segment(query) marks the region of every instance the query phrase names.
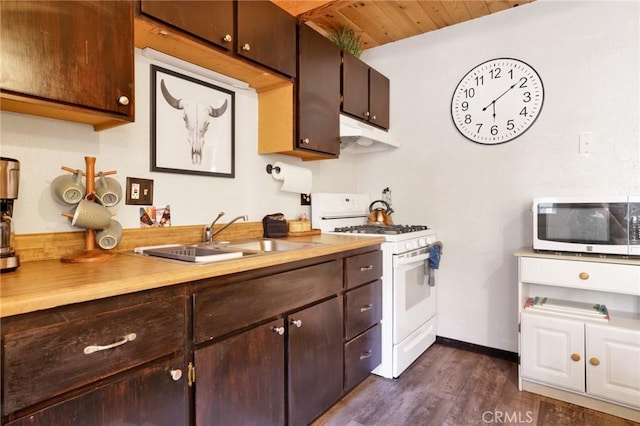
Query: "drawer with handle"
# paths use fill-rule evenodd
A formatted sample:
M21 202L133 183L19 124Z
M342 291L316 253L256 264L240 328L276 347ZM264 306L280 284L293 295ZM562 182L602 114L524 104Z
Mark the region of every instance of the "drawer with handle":
M382 284L380 280L377 280L372 283L349 291L345 293L345 337L348 341L381 320L382 314Z
M520 281L522 282L575 288L611 292L616 292L625 294L640 295L640 269L638 265L612 263L600 263L585 261L574 261L551 259L521 257L520 262Z
M352 256L345 259L346 283L346 288L349 289L381 278L382 274L382 251L375 251L373 252L365 253L360 255Z
M380 324L376 324L375 326L351 341L345 345L345 391L349 391L367 377L381 362L381 328Z
M4 335L3 382L3 414L7 414L132 367L180 350L184 342L185 318L183 298L179 296L104 312L99 312L94 315L11 333Z

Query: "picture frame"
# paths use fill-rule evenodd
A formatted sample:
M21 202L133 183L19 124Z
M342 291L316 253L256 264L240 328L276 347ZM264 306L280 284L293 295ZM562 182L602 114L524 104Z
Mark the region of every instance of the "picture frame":
M231 178L235 178L235 92L155 65L151 65L150 117L151 149L151 171Z

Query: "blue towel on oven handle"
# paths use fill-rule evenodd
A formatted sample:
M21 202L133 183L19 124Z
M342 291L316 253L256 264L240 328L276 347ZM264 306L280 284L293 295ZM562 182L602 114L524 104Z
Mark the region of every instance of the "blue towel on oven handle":
M434 269L438 269L439 267L442 251L443 244L439 240L430 245L429 254L429 264L430 268Z

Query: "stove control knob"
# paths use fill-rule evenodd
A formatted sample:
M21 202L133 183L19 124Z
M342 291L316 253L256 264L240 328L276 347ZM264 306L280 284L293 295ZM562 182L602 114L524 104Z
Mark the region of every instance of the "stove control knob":
M405 246L406 250L410 250L414 247L412 247L412 242L409 241L405 243Z
M426 247L428 244L426 238L420 238L419 241L419 246L422 247Z

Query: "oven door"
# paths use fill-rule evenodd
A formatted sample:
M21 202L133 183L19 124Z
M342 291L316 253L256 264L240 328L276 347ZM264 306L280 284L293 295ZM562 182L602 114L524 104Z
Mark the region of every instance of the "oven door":
M393 344L395 345L401 342L436 314L436 288L429 285L429 248L422 248L413 251L393 256Z

